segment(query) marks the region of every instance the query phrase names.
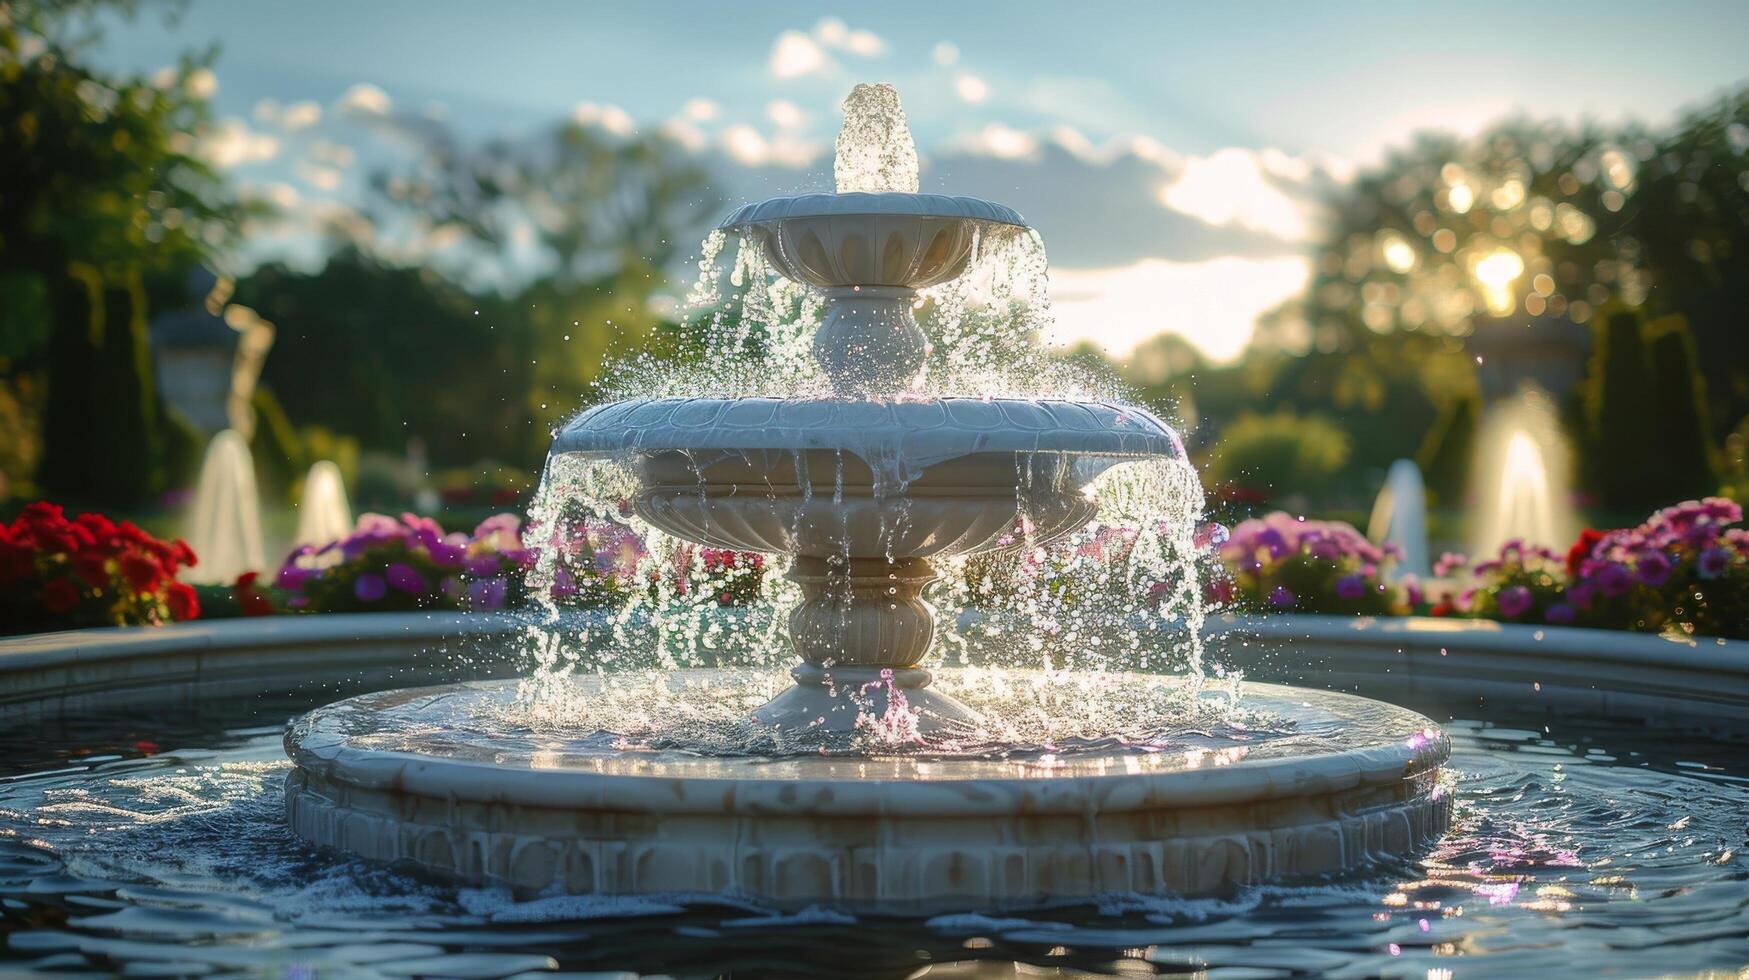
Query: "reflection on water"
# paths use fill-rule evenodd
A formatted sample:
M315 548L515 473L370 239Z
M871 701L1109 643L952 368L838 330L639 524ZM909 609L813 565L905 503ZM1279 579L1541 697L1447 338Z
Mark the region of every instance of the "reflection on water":
M822 908L785 916L735 898L610 900L559 896L519 903L498 889L467 889L318 851L295 839L281 824L281 720L304 706L278 703L176 714L157 722L102 718L0 740L0 912L7 954L47 970L161 964L179 972L497 975L531 969L622 970L702 977L725 972L901 977L932 965L931 976L1013 976L1018 962L1029 971L1175 973L1222 967L1249 975L1312 973L1427 975L1649 973L1737 967L1749 958L1749 914L1743 857L1749 778L1739 747L1683 738L1680 749L1643 731L1570 722L1516 729L1477 719L1451 721L1459 811L1453 833L1424 860L1379 869L1361 879L1252 888L1213 901L1111 896L1096 905L1005 915L962 914L915 920L852 917Z

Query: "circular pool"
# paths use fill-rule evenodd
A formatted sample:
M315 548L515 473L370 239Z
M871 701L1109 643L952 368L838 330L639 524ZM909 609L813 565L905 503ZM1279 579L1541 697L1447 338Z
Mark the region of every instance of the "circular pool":
M709 975L730 970L904 977L927 965L954 975L1012 974L1011 962L1075 971L1402 974L1653 973L1735 968L1749 959L1744 813L1749 812L1749 769L1719 690L1744 657L1743 644L1688 647L1697 663L1674 663L1603 720L1595 702L1607 691L1559 678L1562 657L1596 656L1598 635L1573 630L1523 638L1513 670L1541 676L1508 701L1503 678L1464 671L1467 658L1507 654L1439 624L1342 627L1340 644L1306 623L1281 622L1299 645L1271 644L1250 626L1242 642L1253 672L1305 670L1306 660L1433 719L1450 738L1451 830L1426 852L1341 875L1245 886L1205 897L1147 896L1119 890L1024 912L977 907L899 917L826 906L781 907L742 893L596 898L457 881L308 844L285 825L286 723L340 697L503 670L515 621L471 620L467 625L419 616L359 616L156 631L102 631L0 643L9 700L0 711L0 922L9 957L46 970L140 968L172 973L330 971L352 975L499 975L556 968ZM1679 719L1681 677L1706 667L1713 696ZM1641 639L1646 677L1673 645L1650 638ZM1646 722L1661 692L1670 715Z

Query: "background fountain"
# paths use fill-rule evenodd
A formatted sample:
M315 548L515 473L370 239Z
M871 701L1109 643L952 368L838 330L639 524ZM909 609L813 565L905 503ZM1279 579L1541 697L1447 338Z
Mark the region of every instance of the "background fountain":
M260 503L252 460L246 440L233 429L224 429L214 436L207 448L188 521L186 538L201 561L185 574L190 582L206 584L230 583L243 572L265 568L260 517Z
M530 539L544 551L534 587L557 581L555 536L606 523L639 533L662 562L695 545L767 553L791 584L786 638L763 643L766 664L786 645L801 659L788 686L766 671L683 662L664 641L675 606L632 606L585 650L539 628L531 636L540 683L488 683L356 697L309 714L288 733L287 817L297 834L369 857L413 862L468 880L503 880L519 889L621 894L737 890L781 904L830 903L892 911L1024 905L1107 892L1209 892L1274 876L1334 872L1424 846L1450 819L1438 776L1448 743L1432 722L1402 709L1345 695L1250 685L1242 697L1204 687L1198 642L1202 603L1191 542L1201 496L1175 433L1147 411L1114 400L1050 394L1051 379L1023 349L995 346L964 310L982 301L1000 324L1014 309L988 300L1020 268L1042 294L1042 253L1018 213L977 199L916 194L917 159L892 88L860 85L847 102L837 164L839 193L780 198L735 210L721 228L743 240L735 275L746 296L739 321L718 321L708 378L638 384L640 394L585 411L556 436ZM938 621L923 591L946 568L983 552L1049 562L1057 540L1103 584L1129 596L1163 585L1165 596L1109 611L1093 593L1017 596L1018 628L998 629L993 667L925 669ZM1179 676L1124 672L1173 629L1186 637ZM601 670L642 640L649 670ZM1042 670L1012 666L1026 653L1043 657ZM930 308L933 337L917 320L919 302ZM720 234L706 245L707 269L724 241Z
M1476 461L1473 468L1476 506L1472 555L1494 555L1505 541L1517 539L1547 547L1558 547L1575 538L1578 523L1572 508L1570 483L1571 455L1549 397L1538 388L1526 386L1514 397L1495 405L1484 418L1477 445Z
M1420 470L1413 460L1401 459L1394 462L1388 470L1384 485L1375 501L1368 525L1368 537L1375 542L1394 544L1400 556L1389 573L1394 576L1413 575L1424 578L1430 574L1430 565L1425 484Z
M293 544L320 546L345 537L353 528L352 517L341 471L333 461L321 460L312 465L305 479L299 504L296 537Z

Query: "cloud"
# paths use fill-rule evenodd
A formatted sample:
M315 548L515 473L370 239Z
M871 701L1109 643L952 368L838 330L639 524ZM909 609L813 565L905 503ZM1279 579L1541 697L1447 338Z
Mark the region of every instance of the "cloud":
M1153 258L1177 262L1198 262L1225 256L1271 258L1301 254L1302 244L1239 225L1212 225L1200 218L1160 205L1159 190L1180 175L1184 159L1155 141L1131 137L1096 145L1074 130L1063 127L1048 133L1021 132L998 124L952 142L946 151L926 154L924 175L925 191L982 195L1018 209L1043 235L1056 262L1079 268L1114 268Z
M737 124L727 128L722 134L721 143L723 151L733 162L752 169L772 165L794 169L805 168L812 165L820 152L817 146L789 132L781 132L769 140L750 125Z
M769 74L778 79L790 79L812 74L836 71L838 66L827 53L828 49L845 53L860 58L873 58L884 54L887 49L885 41L868 30L852 28L836 17L826 17L818 22L810 34L791 29L781 32L774 42L768 61Z
M590 101L581 101L573 108L571 116L573 121L580 126L596 126L616 136L625 137L636 131L636 123L632 116L622 108L613 104L600 104Z
M319 123L322 117L322 108L317 102L305 100L287 105L278 115L279 125L288 132L295 132L310 128Z
M1149 258L1123 267L1098 269L1053 269L1049 280L1054 324L1050 339L1062 342L1088 340L1121 357L1143 342L1166 331L1183 336L1214 361L1228 361L1240 355L1252 337L1257 317L1305 290L1310 278L1309 258L1286 256L1264 259L1225 257L1186 263Z
M367 116L386 116L392 108L392 100L380 87L366 83L358 83L348 88L335 103L337 111L344 114Z
M293 166L293 174L310 186L323 191L334 191L340 186L343 176L342 172L336 168L308 161L301 161Z
M886 52L885 42L871 31L849 28L840 18L828 17L819 21L814 30L814 37L822 44L830 48L842 50L861 57L876 57Z
M990 93L989 85L979 76L962 71L955 79L955 90L960 99L971 104L983 103L988 97Z
M659 133L673 141L689 152L697 153L703 151L708 144L708 138L702 129L688 117L677 117L666 121L659 127Z
M1031 135L998 122L990 122L977 132L960 136L953 141L952 146L960 152L974 156L985 156L1005 160L1029 159L1037 157L1038 141Z
M1192 157L1185 162L1181 175L1160 189L1157 199L1167 208L1196 217L1215 226L1234 225L1270 234L1287 241L1303 241L1311 236L1311 219L1306 207L1283 192L1280 183L1305 183L1312 175L1311 165L1276 151L1255 151L1229 147L1206 157Z
M805 119L804 112L791 101L779 99L771 102L766 106L766 116L775 125L782 129L792 129L800 127Z
M948 41L940 41L933 47L931 56L935 64L945 67L952 66L958 62L960 55L960 51L957 45Z
M778 79L794 78L823 70L829 63L822 48L810 36L794 30L786 30L775 40L769 59L769 69L772 76Z
M698 97L688 100L682 107L682 113L689 119L695 122L704 122L714 120L720 113L720 106L714 101L708 98Z
M201 139L200 148L204 157L217 167L227 169L270 161L280 152L280 141L271 135L254 132L242 119L231 117L222 120Z

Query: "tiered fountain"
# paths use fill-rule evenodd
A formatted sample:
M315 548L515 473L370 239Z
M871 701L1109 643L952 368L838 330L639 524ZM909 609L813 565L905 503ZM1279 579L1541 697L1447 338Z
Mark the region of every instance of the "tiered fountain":
M783 277L824 291L826 310L812 349L831 390L806 397L655 397L624 399L584 412L554 439L555 462L594 462L618 472L636 520L690 543L777 555L803 596L788 615L794 685L740 716L743 723L815 748L783 754L708 751L669 739L605 738L594 728L515 730L501 724L517 694L513 684L479 684L368 695L312 712L289 732L288 820L302 837L382 860L405 860L469 880L504 880L521 890L611 894L739 892L786 906L821 902L891 911L1026 905L1108 892L1205 893L1273 876L1331 873L1424 846L1450 819L1438 778L1448 743L1429 721L1408 711L1350 696L1249 684L1242 710L1268 724L1186 725L1183 718L1146 719L1159 737L1085 731L1059 745L987 749L999 699L951 696L925 667L937 621L923 594L940 560L1002 548L1023 518L1036 544L1073 533L1096 515L1103 473L1121 466L1183 457L1177 435L1146 410L1113 402L920 394L928 342L912 311L919 291L964 275L981 243L1026 232L1015 211L977 199L916 194L916 158L889 87L859 86L839 147L840 192L773 199L732 212L721 228L748 240ZM1042 671L1008 670L1000 687L1061 685L1069 695L1134 705L1175 704L1210 712L1210 697L1182 679L1115 673L1093 688ZM698 667L671 670L665 684L735 692L735 670ZM571 679L577 697L609 697L599 676ZM899 737L848 743L842 737L876 729ZM1138 691L1181 695L1152 702Z

